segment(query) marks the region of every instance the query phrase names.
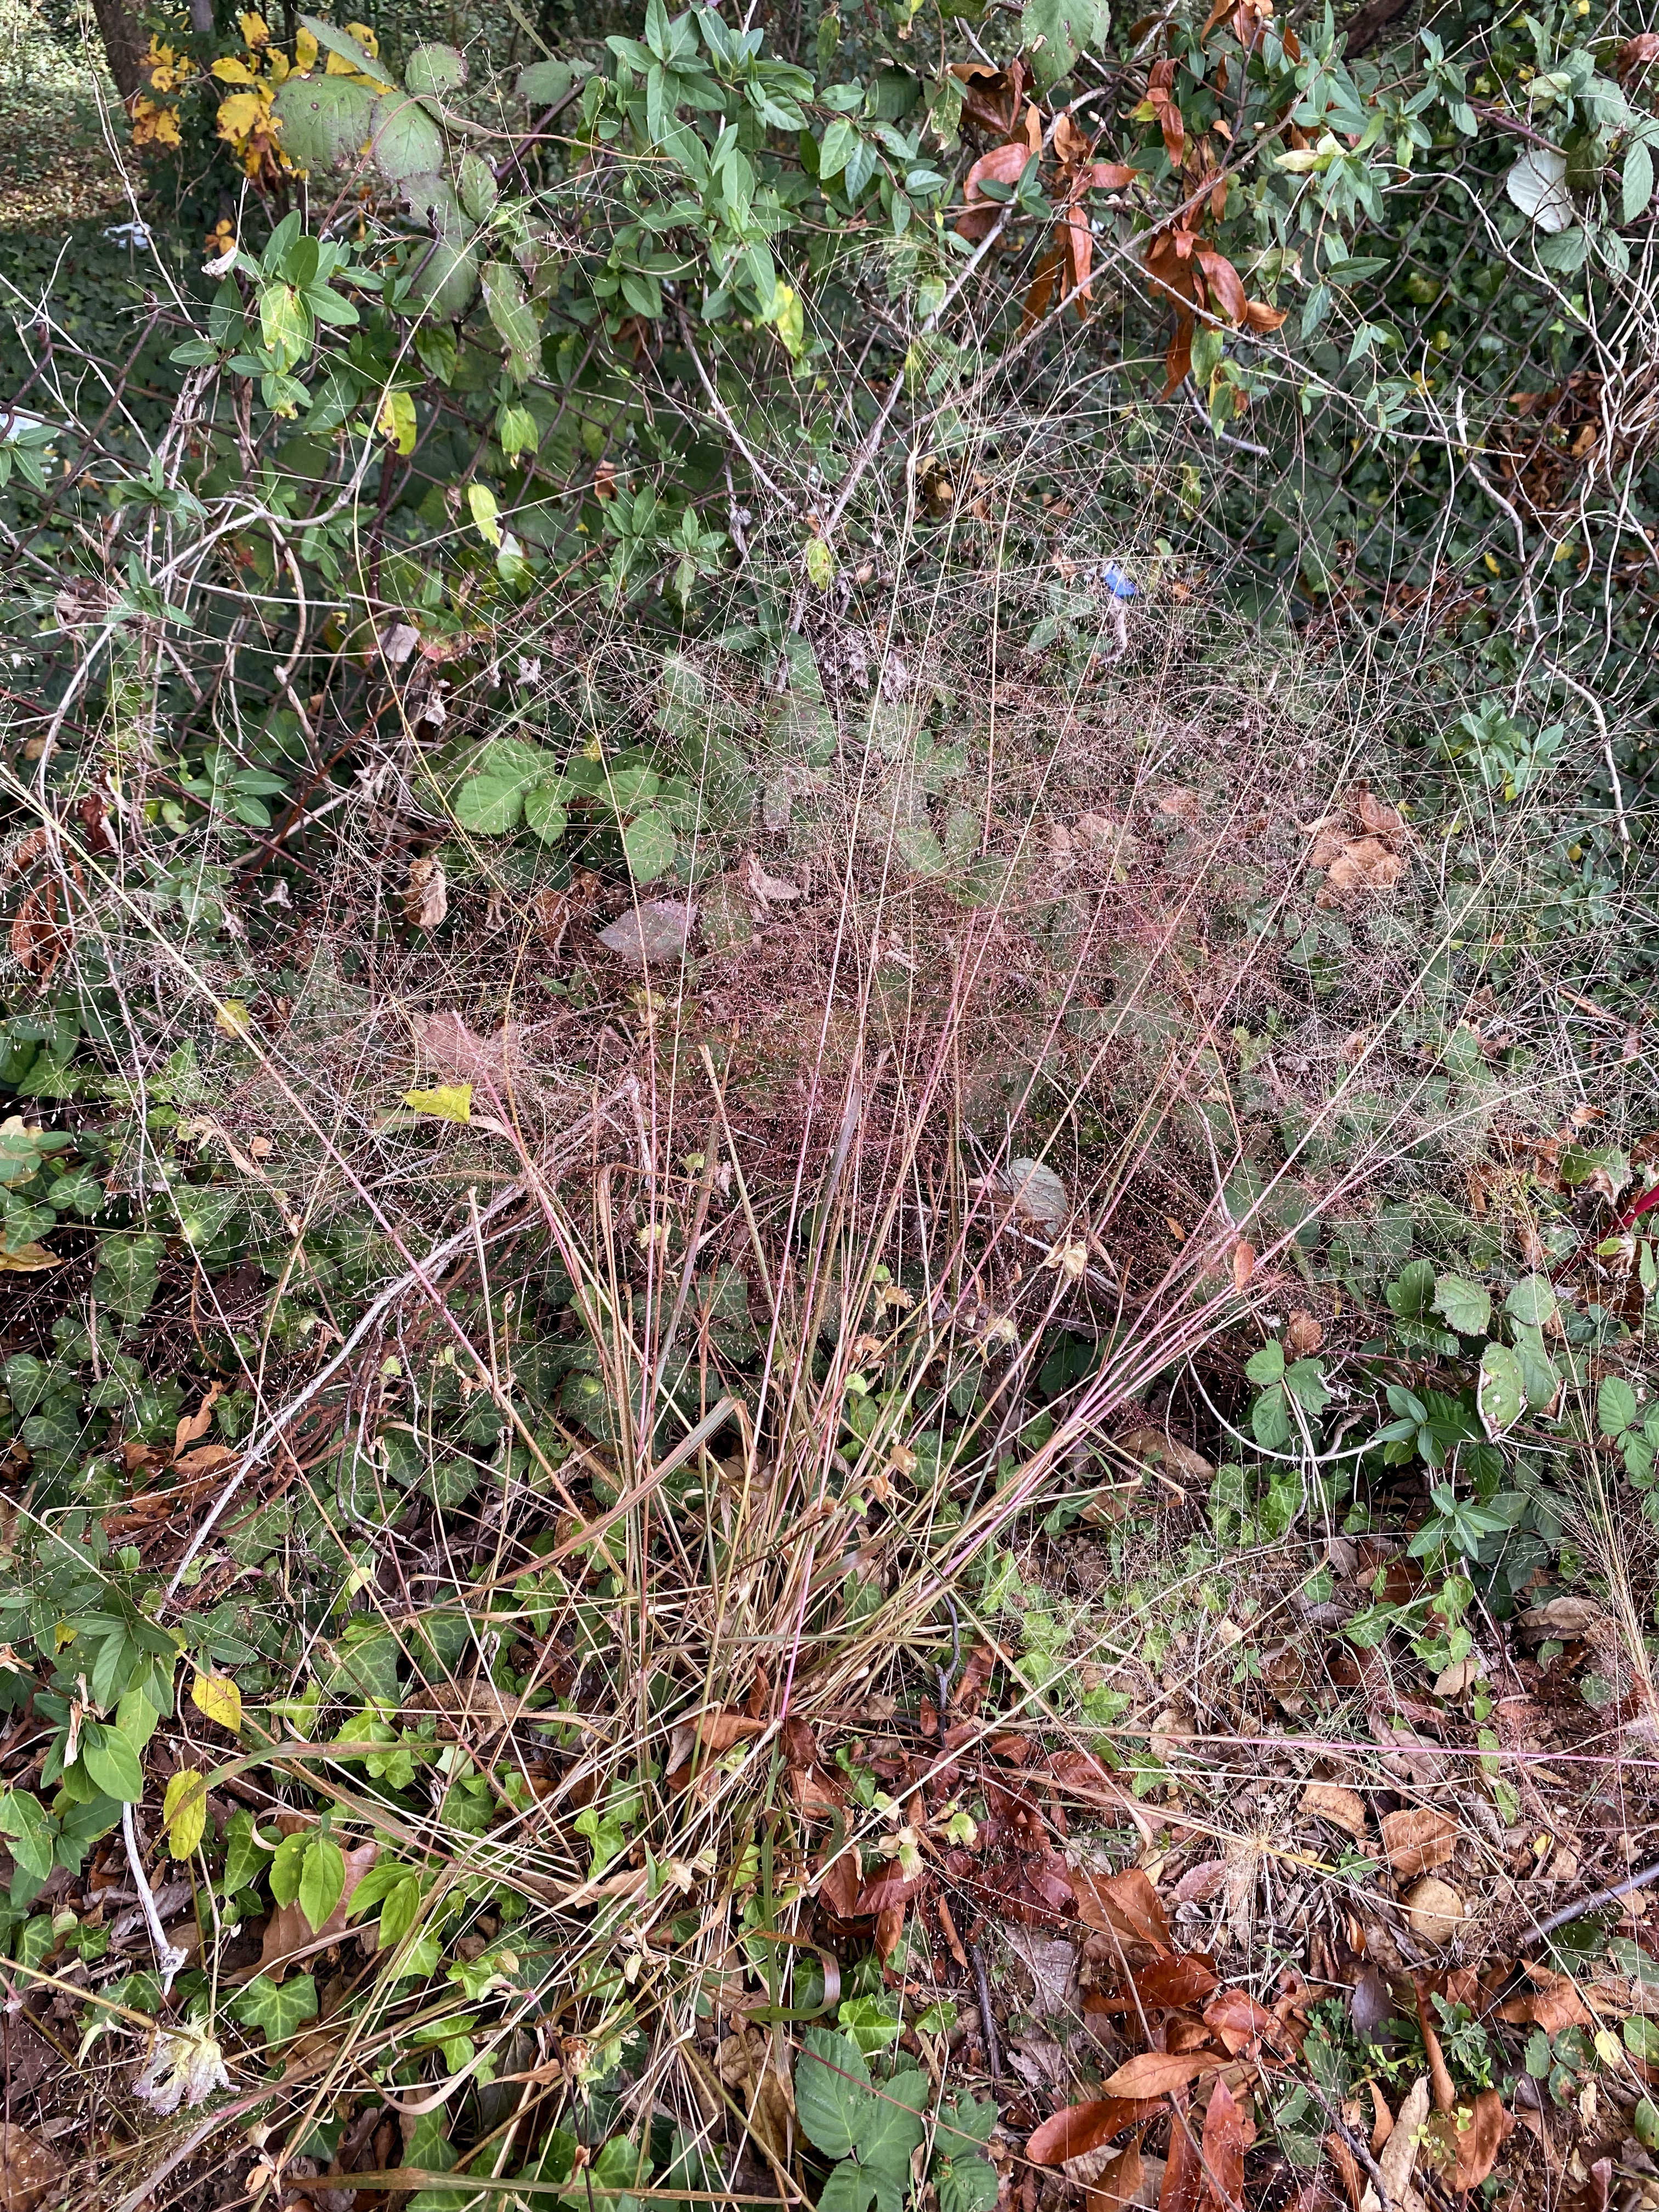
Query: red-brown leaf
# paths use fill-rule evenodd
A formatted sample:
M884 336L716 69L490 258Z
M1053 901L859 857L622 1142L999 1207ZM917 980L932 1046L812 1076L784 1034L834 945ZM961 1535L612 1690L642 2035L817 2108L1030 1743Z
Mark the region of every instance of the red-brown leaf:
M1211 2201L1234 2212L1241 2202L1245 2143L1243 2113L1237 2101L1224 2080L1218 2080L1212 2087L1205 2118L1202 2139L1202 2156Z
M1246 319L1247 303L1243 283L1232 264L1224 256L1207 247L1199 247L1197 257L1215 306L1234 324L1242 324Z
M1203 2020L1223 2040L1231 2054L1236 2056L1266 2035L1270 2038L1279 2025L1273 2014L1242 1990L1231 1990L1219 1992L1205 2008Z
M1084 189L1127 189L1138 180L1139 172L1128 165L1107 161L1097 161L1080 173L1079 183Z
M1173 1948L1167 1919L1152 1881L1141 1869L1130 1869L1115 1875L1102 1876L1080 1868L1071 1871L1070 1882L1079 1917L1085 1925L1149 1945L1165 1954Z
M1097 2184L1085 2186L1085 2212L1121 2212L1139 2203L1144 2182L1144 2165L1140 2151L1140 2139L1137 2134Z
M1217 2070L1226 2062L1214 2051L1177 2053L1146 2051L1130 2058L1101 2085L1109 2097L1123 2099L1156 2098L1184 2087L1206 2073Z
M1200 2146L1183 2096L1178 2100L1171 2123L1167 2163L1158 2200L1158 2212L1199 2212L1205 2195L1203 2166Z
M1146 2005L1170 2008L1193 2005L1209 1996L1216 1989L1218 1978L1212 1960L1204 1954L1193 1953L1158 1960L1133 1975L1134 1988Z
M1176 1903L1210 1901L1224 1886L1228 1870L1226 1861L1217 1859L1200 1863L1186 1871L1177 1882L1172 1893Z
M1491 2173L1499 2152L1515 2124L1504 2107L1498 2090L1489 2088L1477 2094L1472 2107L1436 2113L1428 2123L1428 2142L1431 2154L1451 2189L1461 2193L1478 2188Z
M1287 311L1259 301L1247 301L1245 310L1245 324L1252 331L1267 333L1278 330L1286 319Z
M1018 184L1032 151L1024 140L1015 139L988 152L975 161L963 182L963 199L970 204L982 198L979 187L983 179L1006 186Z
M1101 2146L1127 2126L1139 2125L1158 2116L1164 2108L1160 2097L1133 2098L1110 2096L1072 2106L1052 2115L1031 2134L1025 2146L1025 2156L1037 2165L1060 2166Z

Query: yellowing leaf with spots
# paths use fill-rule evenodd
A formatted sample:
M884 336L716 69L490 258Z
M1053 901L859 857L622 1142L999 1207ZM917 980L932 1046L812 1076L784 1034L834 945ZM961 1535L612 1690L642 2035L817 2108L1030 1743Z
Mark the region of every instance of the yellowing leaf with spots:
M241 1717L241 1700L237 1686L229 1677L199 1672L191 1682L191 1700L206 1718L234 1733L240 1729Z
M439 1086L427 1091L413 1090L404 1095L404 1105L416 1112L463 1124L470 1122L472 1088L470 1083Z
M187 1859L203 1839L205 1830L208 1777L197 1770L181 1769L168 1780L164 1797L163 1814L170 1854L175 1859Z
M386 394L376 419L376 428L394 443L399 455L405 456L413 451L416 441L417 425L413 397L407 391L394 391Z

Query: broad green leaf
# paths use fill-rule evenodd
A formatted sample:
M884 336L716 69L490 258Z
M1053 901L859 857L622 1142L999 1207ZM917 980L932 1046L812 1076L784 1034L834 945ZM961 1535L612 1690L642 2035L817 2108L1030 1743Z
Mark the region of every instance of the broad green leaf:
M283 150L301 172L324 172L345 164L360 154L368 139L375 116L376 95L369 85L349 76L291 75L277 90L274 104Z
M1505 1302L1505 1310L1514 1321L1527 1326L1541 1328L1548 1324L1558 1310L1556 1293L1547 1278L1537 1273L1520 1279L1512 1288Z
M1626 152L1621 177L1621 219L1626 225L1638 221L1652 198L1654 185L1653 159L1649 147L1641 138L1632 139Z
M826 2179L818 2200L818 2212L870 2212L876 2201L877 2191L874 2177L857 2161L849 2157L835 2166Z
M369 53L367 48L346 31L337 28L332 23L306 14L299 18L301 27L311 33L321 46L349 64L351 68L383 86L392 87L395 82L383 63Z
M379 1923L379 1941L381 1950L389 1949L403 1940L418 1919L422 1900L421 1886L416 1875L406 1874L386 1893Z
M523 801L526 826L544 843L555 843L564 831L568 819L564 800L567 787L562 780L538 786L527 792Z
M1526 1399L1522 1364L1517 1353L1503 1345L1489 1341L1483 1354L1477 1392L1477 1406L1489 1435L1498 1435L1519 1420Z
M410 1110L438 1119L465 1124L470 1122L472 1087L470 1082L437 1086L428 1090L412 1090L404 1095L403 1103Z
M1460 1335L1473 1336L1484 1334L1490 1325L1492 1309L1491 1296L1485 1287L1454 1275L1442 1275L1436 1278L1433 1298L1433 1307Z
M270 1861L270 1879L272 1895L277 1905L285 1905L294 1904L299 1894L306 1850L310 1838L307 1832L299 1831L283 1837Z
M1045 92L1072 71L1081 52L1100 50L1110 30L1110 10L1104 0L1027 0L1021 19L1021 41L1030 60L1038 90Z
M1265 1450L1281 1450L1291 1440L1294 1427L1283 1384L1276 1383L1261 1394L1251 1407L1251 1427L1254 1438Z
M15 1862L39 1881L44 1881L52 1872L54 1861L55 1825L31 1790L9 1788L0 1794L0 1833L7 1838Z
M1330 1401L1331 1393L1325 1382L1322 1364L1314 1358L1297 1360L1287 1370L1285 1378L1285 1389L1305 1411L1316 1416L1322 1414Z
M419 45L409 54L404 70L404 84L410 92L423 97L440 100L459 89L466 82L467 67L464 56L456 47L439 41Z
M176 1860L186 1860L193 1854L205 1833L209 1778L198 1770L181 1767L169 1778L164 1796L162 1818L167 1829L169 1853Z
M973 2152L935 2155L932 2172L941 2212L993 2212L998 2200L999 2189L997 2172L985 2155Z
M536 107L551 106L562 100L574 82L574 72L572 64L552 58L530 64L520 70L515 87L520 97Z
M486 221L494 210L499 195L499 190L492 168L479 155L469 150L463 155L459 170L459 195L468 216L480 223Z
M345 1869L343 1854L331 1836L319 1833L311 1838L303 1856L297 1899L313 1934L320 1930L338 1903L343 1887Z
M264 2029L268 2047L282 2043L292 2036L305 2021L317 2016L318 2001L313 1975L289 1975L280 1985L264 1974L258 1975L230 2000L225 2008L238 2022Z
M467 501L475 526L484 543L493 547L500 547L501 536L497 501L492 488L476 480L467 486Z
M1600 1433L1616 1439L1637 1424L1639 1410L1635 1391L1630 1383L1622 1378L1610 1376L1601 1381L1597 1399L1597 1419Z
M82 1726L80 1759L88 1778L104 1795L125 1803L139 1803L144 1795L144 1783L137 1747L118 1727L89 1722Z
M863 2053L850 2036L809 2024L804 2031L804 2048L796 2063L794 2083L796 2110L803 2130L815 2147L833 2159L845 2159L854 2152L870 2102L868 2068Z
M636 816L623 832L623 846L631 875L635 882L648 883L661 876L674 860L678 842L675 833L665 815L652 807Z
M379 102L371 142L373 157L390 183L401 185L410 179L441 173L444 165L444 141L441 130L416 99L392 93Z
M539 325L537 313L526 295L522 279L517 269L503 262L488 263L481 274L486 306L492 324L507 349L507 371L516 382L522 383L530 376L539 356Z
M1409 1261L1396 1278L1385 1287L1385 1298L1391 1310L1401 1319L1419 1319L1428 1309L1434 1290L1435 1278L1432 1264L1425 1260Z
M1645 2066L1659 2065L1659 2022L1640 2014L1628 2018L1623 2023L1623 2039L1626 2048Z
M1285 1371L1285 1362L1282 1345L1276 1340L1271 1340L1259 1349L1246 1364L1245 1372L1247 1379L1260 1387L1266 1387L1280 1380Z
M1559 1370L1544 1346L1540 1329L1516 1322L1510 1330L1514 1348L1521 1364L1526 1403L1532 1411L1547 1412L1553 1403L1562 1382Z

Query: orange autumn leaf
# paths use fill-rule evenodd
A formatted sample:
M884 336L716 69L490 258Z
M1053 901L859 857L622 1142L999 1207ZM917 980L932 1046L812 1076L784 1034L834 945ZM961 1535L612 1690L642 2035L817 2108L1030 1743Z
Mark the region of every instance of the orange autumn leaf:
M1025 2157L1036 2165L1057 2166L1100 2147L1127 2127L1141 2124L1158 2116L1164 2108L1161 2098L1104 2097L1072 2106L1053 2114L1033 2131L1025 2145Z
M1221 2055L1212 2051L1176 2053L1151 2051L1137 2054L1115 2070L1101 2086L1109 2097L1125 2099L1156 2098L1184 2087L1206 2073L1218 2071L1225 2063Z

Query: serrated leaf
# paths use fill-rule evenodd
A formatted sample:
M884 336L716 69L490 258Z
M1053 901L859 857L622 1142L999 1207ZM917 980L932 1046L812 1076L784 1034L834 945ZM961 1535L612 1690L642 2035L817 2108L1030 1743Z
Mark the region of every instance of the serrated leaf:
M404 71L405 87L410 92L424 97L441 100L464 85L468 73L465 60L459 50L443 42L428 42L416 46L409 55Z
M441 173L445 149L442 131L416 100L392 94L380 100L370 143L373 157L390 183L401 185L410 179Z
M240 1691L233 1679L209 1672L198 1672L193 1678L191 1691L191 1701L205 1717L234 1734L241 1727L241 1702Z
M170 1855L177 1860L187 1860L199 1845L205 1832L209 1777L196 1769L181 1768L169 1778L163 1800L163 1818Z
M376 94L367 83L346 76L301 76L291 75L278 89L274 104L283 150L301 172L324 172L344 165L359 154L368 139L375 118Z
M386 67L354 38L326 21L309 15L301 15L300 22L325 51L334 53L366 76L390 88L395 82Z
M1601 1383L1597 1401L1597 1418L1599 1431L1603 1436L1616 1438L1636 1425L1638 1414L1638 1403L1632 1386L1622 1378L1608 1376Z
M331 1836L318 1833L309 1839L302 1860L297 1896L301 1909L314 1934L321 1929L337 1904L344 1886L345 1865L343 1852Z
M571 64L549 58L532 64L520 70L515 84L519 97L536 106L550 106L562 100L571 88L574 73Z
M226 2008L232 2017L245 2025L264 2029L268 2047L287 2040L307 2021L317 2016L318 2003L314 1977L308 1973L289 1977L278 1985L264 1973L254 1978L230 2001Z
M524 801L525 825L544 843L554 843L562 834L568 821L568 812L564 802L566 786L561 782L538 786L526 793Z
M1258 1350L1246 1364L1245 1372L1247 1379L1259 1387L1265 1388L1280 1380L1285 1373L1285 1364L1282 1345L1278 1340L1271 1340Z
M1515 1285L1505 1301L1505 1310L1513 1320L1525 1326L1540 1328L1547 1326L1558 1311L1558 1302L1554 1290L1547 1278L1540 1274L1533 1274L1522 1279Z
M1485 1287L1452 1274L1436 1277L1432 1306L1462 1336L1484 1335L1490 1324L1492 1310L1491 1296Z
M1517 1353L1498 1343L1488 1343L1483 1354L1477 1390L1477 1407L1489 1437L1501 1434L1517 1421L1526 1401L1522 1367Z
M622 846L634 881L647 884L659 878L672 862L677 848L677 836L666 816L656 809L648 809L635 817L623 832Z

